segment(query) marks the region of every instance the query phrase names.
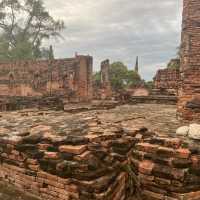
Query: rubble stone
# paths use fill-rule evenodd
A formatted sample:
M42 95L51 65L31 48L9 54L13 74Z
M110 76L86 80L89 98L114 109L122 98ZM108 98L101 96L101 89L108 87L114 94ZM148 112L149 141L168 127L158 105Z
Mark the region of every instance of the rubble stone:
M200 140L200 125L198 124L191 124L189 127L189 138L194 139Z
M187 126L181 126L183 127L179 127L176 131L176 135L183 136L188 136L189 131L189 127Z

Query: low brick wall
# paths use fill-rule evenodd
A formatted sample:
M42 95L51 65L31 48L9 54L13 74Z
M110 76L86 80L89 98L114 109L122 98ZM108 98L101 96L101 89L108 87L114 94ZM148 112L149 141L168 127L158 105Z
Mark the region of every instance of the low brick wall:
M176 105L177 103L177 97L173 96L166 96L162 95L164 96L158 95L151 95L149 96L132 96L129 102L129 103L136 104L159 104L172 105Z
M119 126L100 125L98 129L95 126L99 121L88 119L84 119L91 121L86 124L84 122L80 124L88 133L83 133L79 131L76 124L75 130L79 132L72 135L64 136L58 134L54 135L47 126L40 126L33 128L28 134L27 132L14 135L0 135L0 157L1 161L0 170L0 177L5 181L14 185L22 191L28 191L43 199L51 199L64 200L73 199L92 200L99 199L97 200L114 199L119 200L126 199L128 195L127 188L127 174L124 168L128 161L128 154L134 145L137 139L126 134L125 135Z
M145 200L165 200L163 199L172 200L196 200L200 198L200 175L199 171L200 167L200 161L199 146L196 147L192 146L191 147L186 143L180 139L176 138L169 138L155 136L137 144L135 149L133 151L132 164L139 179L141 185L141 189Z
M80 132L65 136L51 133L49 127L41 125L32 129L29 133L17 133L10 135L0 134L0 157L1 161L0 170L0 177L5 181L15 186L21 190L30 192L43 199L72 200L126 200L135 195L140 199L151 200L197 200L200 196L200 156L199 145L190 145L190 142L177 138L171 138L157 135L144 128L137 129L133 129L123 127L119 124L102 124L96 119L91 119L87 118L87 125L82 124L82 126L87 126L87 133Z

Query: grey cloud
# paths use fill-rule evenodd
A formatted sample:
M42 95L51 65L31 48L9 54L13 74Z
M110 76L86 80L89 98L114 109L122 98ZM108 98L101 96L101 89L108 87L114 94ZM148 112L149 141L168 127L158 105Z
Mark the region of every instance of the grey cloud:
M165 66L169 59L176 56L176 52L180 42L181 18L182 0L98 0L100 1L92 0L61 0L57 1L53 0L45 0L45 4L47 5L50 12L56 17L64 19L67 28L63 33L65 40L59 43L56 41L51 41L55 47L55 52L57 57L67 57L71 56L76 52L83 54L91 54L94 58L94 69L98 71L100 61L109 57L111 61L122 60L129 68L133 67L135 63L135 58L138 54L140 58L140 71L143 77L144 78L150 80L153 76L158 68Z

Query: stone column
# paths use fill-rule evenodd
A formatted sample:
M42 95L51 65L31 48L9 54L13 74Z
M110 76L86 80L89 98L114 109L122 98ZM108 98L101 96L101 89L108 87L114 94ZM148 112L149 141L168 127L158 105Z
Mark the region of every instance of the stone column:
M181 79L179 85L179 94L178 111L178 115L182 118L189 120L200 120L200 0L183 0L183 14L182 33L181 56L181 67L180 71L181 75Z

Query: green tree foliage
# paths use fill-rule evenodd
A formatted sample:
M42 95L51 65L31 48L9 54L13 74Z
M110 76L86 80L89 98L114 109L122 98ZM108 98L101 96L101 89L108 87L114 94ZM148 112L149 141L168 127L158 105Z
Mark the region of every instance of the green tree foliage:
M100 72L96 72L93 76L93 79L95 86L100 87L101 85L101 73Z
M128 70L127 66L126 66L121 62L115 62L111 64L110 69L110 77L112 88L115 90L119 90L127 88L134 87L140 83L141 81L141 79L139 75L136 71L132 70Z
M154 82L152 81L148 81L146 83L145 81L145 86L150 92L154 87Z
M168 69L179 69L180 67L180 59L178 58L174 59L171 59L167 66Z
M111 83L112 88L116 91L121 90L128 88L137 86L140 82L141 84L141 79L138 73L133 70L128 70L127 66L126 66L121 62L115 62L110 65L110 75L109 75ZM101 83L101 74L102 73L99 72L95 73L93 78L96 86L100 87Z
M60 20L55 20L49 13L46 9L44 5L43 0L0 0L0 33L1 31L0 40L0 59L3 60L29 59L33 59L42 58L45 54L46 49L42 47L42 43L45 39L49 39L51 37L61 37L60 33L64 26L64 22Z

